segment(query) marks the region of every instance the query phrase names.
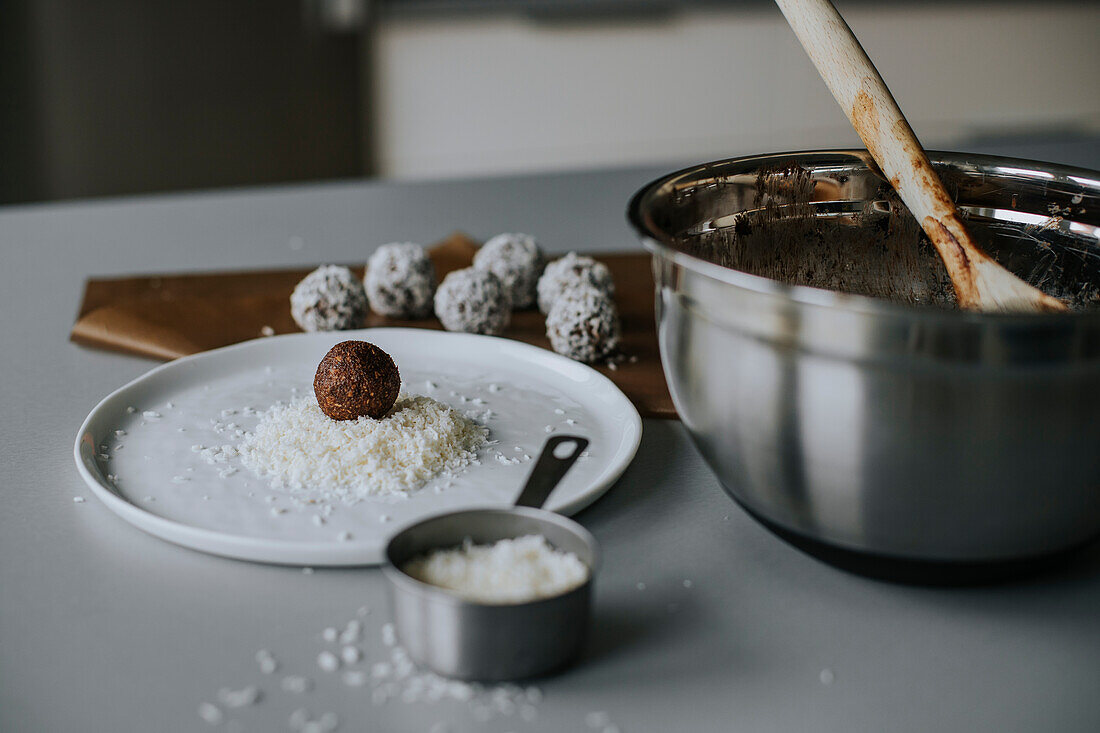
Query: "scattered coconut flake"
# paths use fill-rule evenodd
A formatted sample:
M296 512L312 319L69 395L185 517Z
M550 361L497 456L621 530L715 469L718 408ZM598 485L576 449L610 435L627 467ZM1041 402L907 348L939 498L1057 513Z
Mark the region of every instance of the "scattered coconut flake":
M686 588L690 588L693 586L693 582L689 579L684 579L683 582L683 587Z
M342 542L346 542L352 540L352 534L346 531L342 531L337 536L337 540Z
M298 694L308 692L312 687L312 680L306 677L297 675L291 675L283 678L281 682L281 686L284 691Z
M217 692L218 701L227 707L232 708L239 708L253 705L261 699L262 694L259 688L254 686L247 686L239 690L235 690L223 687Z
M357 647L351 646L346 646L341 649L341 658L345 664L355 664L359 662L361 658L361 652Z
M151 410L147 410L142 413L143 417L147 419L158 419L162 417L161 413Z
M819 675L819 679L822 684L827 686L832 684L835 680L835 676L833 671L828 668L822 669Z
M334 713L326 712L321 717L316 720L308 721L302 726L301 733L331 733L339 727L339 719Z
M338 631L332 627L328 627L323 630L322 635L322 639L327 642L331 643L335 643L338 638Z
M334 672L339 668L340 664L339 658L331 652L326 650L322 652L318 655L317 662L318 666L325 672Z
M83 503L85 502L85 498L81 496L74 496L73 498L73 502L76 503Z
M314 573L314 569L311 567L303 567L301 570L302 573L306 575L310 575Z
M203 721L210 725L217 725L221 723L224 717L222 711L216 706L208 702L203 702L198 709L198 715Z
M292 712L288 720L289 727L302 733L331 733L339 727L339 718L333 713L329 712L325 713L315 720L311 720L308 710L304 708L299 708Z
M255 659L262 674L269 675L277 671L278 667L278 663L269 650L261 649L255 654Z
M592 711L585 715L585 723L590 728L597 729L602 728L610 723L610 717L606 711Z
M345 628L341 633L339 637L339 643L346 645L353 644L359 640L361 629L361 622L355 619L349 621Z
M368 675L363 670L351 670L343 672L342 679L345 685L353 687L360 687L365 685L368 680Z
M270 325L264 325L260 330L261 336L266 337L270 337L275 335L275 331Z

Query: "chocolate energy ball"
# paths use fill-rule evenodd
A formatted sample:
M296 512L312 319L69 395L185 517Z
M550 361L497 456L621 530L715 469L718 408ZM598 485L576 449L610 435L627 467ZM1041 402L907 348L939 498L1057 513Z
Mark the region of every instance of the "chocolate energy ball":
M605 265L587 256L579 256L573 251L565 256L547 265L543 274L537 284L537 298L540 311L548 315L556 300L569 290L584 286L592 287L605 292L610 296L614 295L615 289L611 274Z
M397 400L401 383L399 371L392 358L380 348L368 342L349 340L335 345L320 362L314 378L314 391L319 407L329 417L335 420L353 420L365 416L377 419L387 414Z
M545 265L545 258L534 237L528 234L516 233L503 233L492 238L474 255L473 264L475 268L491 272L499 278L509 292L513 309L523 309L531 307L536 301L536 285Z
M436 278L434 268L423 247L413 243L393 243L384 245L374 252L368 261L364 283L370 308L378 314L398 318L421 318L430 314L432 307L432 297L436 287Z
M620 320L613 299L606 291L590 286L571 288L555 301L546 320L547 334L555 351L578 361L593 362L612 353L619 343L621 332Z
M494 335L501 333L510 321L511 301L501 280L491 272L470 267L452 272L445 277L435 294L434 302L436 315L447 330Z
M367 312L367 300L363 285L346 266L323 265L305 277L295 288L290 298L292 318L305 331L325 331L354 329L362 326Z

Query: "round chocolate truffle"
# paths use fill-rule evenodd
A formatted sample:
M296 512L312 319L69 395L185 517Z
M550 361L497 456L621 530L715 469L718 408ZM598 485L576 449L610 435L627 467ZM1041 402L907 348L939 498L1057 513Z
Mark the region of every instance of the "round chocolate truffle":
M524 309L536 304L536 285L545 265L545 259L534 237L528 234L516 233L503 233L492 238L474 255L473 264L475 268L491 272L499 278L509 293L513 309Z
M436 314L446 330L495 335L501 333L510 320L511 303L507 292L499 278L491 272L476 269L472 267L452 272L446 276L436 292L434 300Z
M583 286L570 289L557 299L546 320L547 334L555 351L578 361L593 362L612 353L620 341L621 328L618 313L612 297L604 291L591 286Z
M434 268L423 247L413 243L391 243L382 246L372 254L367 263L364 285L371 309L382 315L398 318L421 318L430 314L432 306L432 298L436 285L436 278Z
M292 318L305 331L325 331L354 329L362 326L367 312L367 300L363 285L346 266L323 265L306 276L295 288L290 298Z
M579 256L573 251L565 256L547 265L543 274L537 284L537 298L540 311L548 314L558 298L569 290L584 286L592 287L613 296L615 291L613 280L609 270L605 265L587 256Z
M368 342L350 340L336 344L320 362L314 378L314 391L319 407L329 417L335 420L353 420L365 416L377 419L387 414L397 399L401 384L399 371L393 360L385 351Z

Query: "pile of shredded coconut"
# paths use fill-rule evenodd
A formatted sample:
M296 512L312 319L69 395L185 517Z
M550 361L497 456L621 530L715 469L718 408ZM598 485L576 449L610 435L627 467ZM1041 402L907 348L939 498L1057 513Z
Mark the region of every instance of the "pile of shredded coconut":
M575 554L554 549L542 535L526 535L513 539L503 539L491 545L475 545L469 539L459 548L436 551L408 562L402 569L406 574L420 581L452 591L465 598L482 603L501 604L521 603L562 594L583 584L588 578L588 568Z
M406 495L438 475L452 473L468 465L487 441L488 429L470 420L447 405L425 396L401 395L388 415L380 419L365 417L352 421L336 421L323 414L312 396L298 398L287 404L278 404L263 413L255 431L245 436L238 448L242 464L257 474L268 478L274 488L320 492L327 499L353 503L369 496Z

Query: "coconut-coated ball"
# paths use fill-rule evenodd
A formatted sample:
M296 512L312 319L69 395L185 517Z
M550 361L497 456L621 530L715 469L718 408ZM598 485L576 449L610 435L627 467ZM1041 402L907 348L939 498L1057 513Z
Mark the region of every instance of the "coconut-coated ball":
M367 342L350 340L333 346L318 365L314 381L314 391L319 407L329 417L335 420L354 420L363 416L379 419L389 412L398 397L401 382L399 371L391 356L375 345Z
M363 285L347 267L323 264L298 283L291 295L291 314L295 322L305 331L325 331L354 329L362 327L367 311L367 300Z
M510 297L513 309L524 309L536 304L536 285L545 265L545 259L536 239L531 235L519 233L503 233L492 238L474 255L473 264L475 268L492 272L501 280Z
M367 263L364 283L370 307L374 311L382 315L398 318L421 318L428 315L432 308L432 298L436 285L435 269L423 247L413 243L391 243L382 246L372 254Z
M540 311L548 315L556 300L569 290L583 286L589 286L605 292L610 296L614 295L615 289L611 274L606 265L586 256L579 256L573 251L565 256L547 265L537 284L537 298Z
M621 334L621 327L617 309L611 297L604 291L591 286L584 286L568 290L554 302L546 321L547 335L555 351L578 361L593 362L612 353L618 345Z
M494 335L501 333L510 321L511 304L507 292L499 278L491 272L476 269L472 267L452 272L446 276L436 292L434 302L436 315L447 330Z

